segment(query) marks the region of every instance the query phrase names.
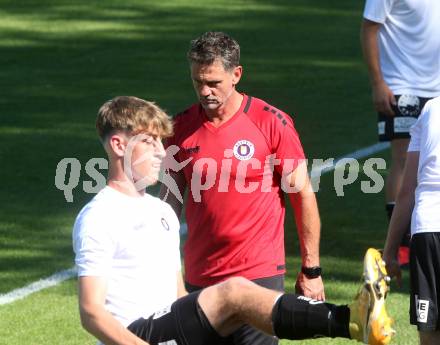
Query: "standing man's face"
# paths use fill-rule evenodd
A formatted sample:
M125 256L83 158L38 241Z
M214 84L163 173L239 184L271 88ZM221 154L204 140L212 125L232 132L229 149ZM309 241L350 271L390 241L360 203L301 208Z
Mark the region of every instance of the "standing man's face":
M229 71L225 70L221 60L215 60L212 64L208 65L194 64L191 65L191 76L194 88L201 105L207 112L214 112L225 106L235 89L235 85L239 82L242 72L242 67L238 66Z

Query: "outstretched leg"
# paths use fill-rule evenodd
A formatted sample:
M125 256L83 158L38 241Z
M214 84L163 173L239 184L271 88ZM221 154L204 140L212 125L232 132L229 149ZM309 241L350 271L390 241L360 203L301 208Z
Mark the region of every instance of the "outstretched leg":
M195 345L216 344L220 342L221 338L229 335L244 324L248 324L278 338L293 339L306 339L316 337L342 337L355 339L368 344L381 345L388 344L394 332L391 328L391 320L386 313L384 301L388 290L388 277L380 254L377 250L369 249L364 260L364 280L356 300L349 306L340 306L292 294L284 294L261 287L243 278L237 277L207 288L200 292L193 293L178 300L169 308L152 315L149 319L140 319L128 326L131 331L152 345L167 342L179 345Z
M345 306L338 306L320 301L316 301L299 295L279 293L259 286L243 278L232 278L222 283L203 290L199 297L199 304L213 327L220 335L225 336L244 324L249 324L267 333L281 338L294 339L306 339L319 336L334 337L349 337L349 308Z
M340 306L310 299L303 296L291 294L283 294L260 287L242 278L233 278L221 284L205 289L199 297L199 302L213 328L222 336L227 335L245 323L260 329L269 334L285 339L305 339L317 337L342 337L355 339L367 344L380 345L388 344L395 332L391 327L392 319L388 316L385 306L385 299L389 289L389 279L381 255L377 250L370 248L365 255L364 262L363 283L354 301L348 306Z

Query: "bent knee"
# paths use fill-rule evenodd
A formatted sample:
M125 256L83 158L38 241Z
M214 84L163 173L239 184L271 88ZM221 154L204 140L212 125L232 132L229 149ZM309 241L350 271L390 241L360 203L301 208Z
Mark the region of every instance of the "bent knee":
M242 277L233 277L226 280L222 283L224 289L233 294L239 293L245 289L249 289L250 288L255 284L253 283L247 279Z
M251 289L254 284L250 281L242 277L232 277L218 285L219 291L224 300L228 307L233 309L241 304L240 302L244 294Z

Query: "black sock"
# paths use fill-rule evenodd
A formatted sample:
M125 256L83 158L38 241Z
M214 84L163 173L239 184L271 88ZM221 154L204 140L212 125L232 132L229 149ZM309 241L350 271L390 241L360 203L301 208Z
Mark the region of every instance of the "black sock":
M302 296L291 294L284 294L279 298L274 307L272 313L272 319L274 331L276 336L281 339L290 339L295 340L319 337L341 337L350 338L349 331L349 318L350 312L348 306L339 306L332 304L314 300Z

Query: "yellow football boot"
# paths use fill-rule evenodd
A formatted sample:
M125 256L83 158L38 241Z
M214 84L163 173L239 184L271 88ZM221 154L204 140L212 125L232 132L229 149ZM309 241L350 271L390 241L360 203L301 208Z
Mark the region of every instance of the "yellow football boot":
M349 328L351 338L358 340L366 344L375 345L384 345L389 344L393 335L395 334L395 330L391 326L393 320L389 317L385 308L385 299L388 292L390 279L386 271L385 264L379 251L370 247L365 254L364 262L363 283L353 302L349 305L350 313L350 323Z

